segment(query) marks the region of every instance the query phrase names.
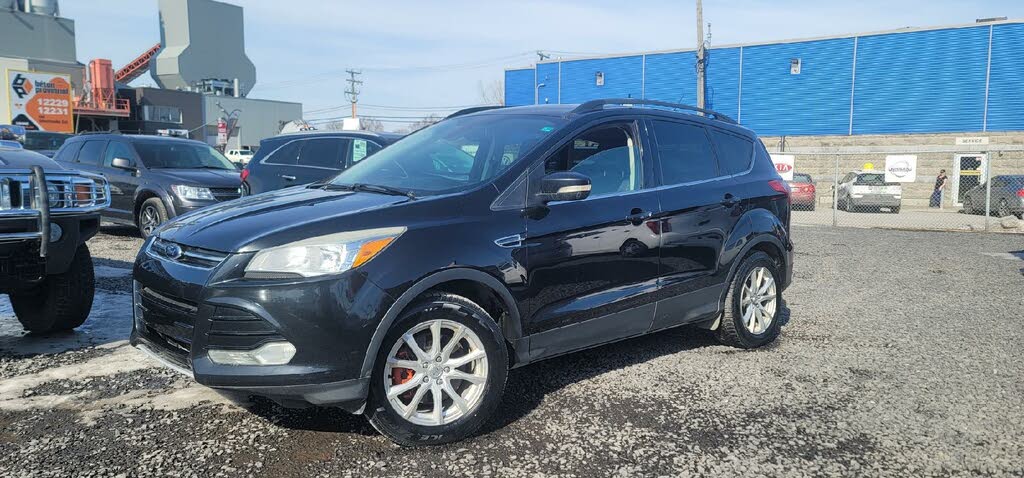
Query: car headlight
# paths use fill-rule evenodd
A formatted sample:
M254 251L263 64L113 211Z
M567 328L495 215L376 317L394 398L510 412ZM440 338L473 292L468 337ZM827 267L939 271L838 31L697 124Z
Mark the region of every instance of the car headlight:
M184 185L173 185L172 188L175 194L180 198L188 200L213 200L215 199L209 188Z
M339 273L358 267L372 259L406 231L406 227L395 227L357 231L351 231L317 237L263 250L256 254L245 269L245 276L249 278L260 278L264 279L298 277L312 277Z

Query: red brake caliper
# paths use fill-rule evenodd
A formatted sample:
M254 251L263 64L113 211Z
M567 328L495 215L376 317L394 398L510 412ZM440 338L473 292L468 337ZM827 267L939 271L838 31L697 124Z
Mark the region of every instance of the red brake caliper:
M406 368L393 368L391 374L393 385L399 385L407 382L412 379L414 375L414 371ZM398 359L407 360L412 360L412 353L403 347L396 355Z

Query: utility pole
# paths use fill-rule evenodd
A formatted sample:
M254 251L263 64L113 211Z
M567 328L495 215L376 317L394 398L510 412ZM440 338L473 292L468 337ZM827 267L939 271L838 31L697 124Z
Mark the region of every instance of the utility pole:
M697 84L697 107L701 108L705 108L705 79L706 55L703 30L703 23L702 0L696 0L697 42L697 58L696 62Z
M536 53L540 59L537 61L541 62L546 60L550 58L550 54L547 54L540 50L537 50Z
M360 85L364 82L356 79L358 75L361 75L361 71L358 71L349 69L345 71L351 76L346 81L349 85L345 92L345 96L351 103L351 118L357 118L357 104L360 91L359 85Z

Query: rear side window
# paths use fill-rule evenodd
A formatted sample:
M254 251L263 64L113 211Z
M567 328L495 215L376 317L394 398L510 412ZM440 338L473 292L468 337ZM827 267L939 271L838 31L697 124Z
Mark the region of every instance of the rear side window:
M54 158L56 161L63 162L73 162L84 144L81 140L76 142L66 143L56 154Z
M375 142L364 139L355 138L351 142L352 148L351 159L351 163L354 164L379 151L382 147Z
M105 148L106 142L105 140L91 140L85 142L80 151L77 157L77 162L86 164L99 165Z
M293 141L284 145L272 152L264 162L269 164L290 165L295 165L297 161L303 142L304 141Z
M710 179L719 176L718 169L709 139L703 127L695 125L663 121L653 121L654 130L663 180L666 185L685 183Z
M716 148L718 161L723 173L727 175L739 174L748 171L752 162L753 150L753 145L751 141L740 136L710 128L709 131Z
M338 138L328 138L326 139L316 139L304 141L300 150L297 162L297 165L335 169L342 169L344 156L347 151L349 140Z

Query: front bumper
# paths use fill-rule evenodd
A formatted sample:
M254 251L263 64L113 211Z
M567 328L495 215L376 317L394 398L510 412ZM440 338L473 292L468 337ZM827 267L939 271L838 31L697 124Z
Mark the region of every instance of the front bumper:
M172 368L190 375L199 383L210 387L245 391L271 398L283 403L296 400L319 405L334 405L353 411L359 410L365 400L369 379L359 375L373 332L394 300L356 270L329 278L275 281L241 279L240 275L251 256L246 254L229 255L218 266L208 269L187 265L149 254L145 246L136 261L134 276L138 290L134 295L141 317L134 319L131 343ZM267 342L287 341L296 347L296 355L285 365L225 365L212 362L208 350L254 350Z

